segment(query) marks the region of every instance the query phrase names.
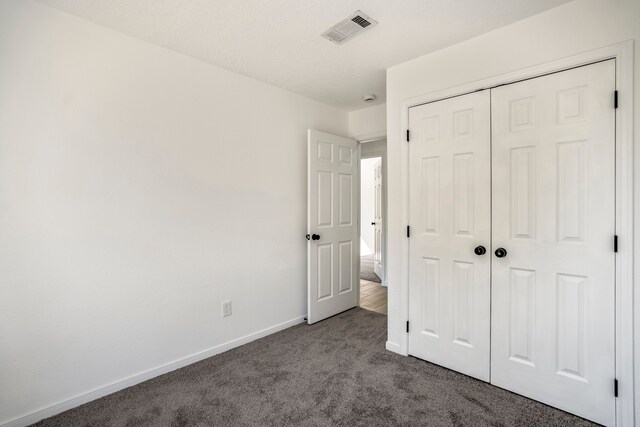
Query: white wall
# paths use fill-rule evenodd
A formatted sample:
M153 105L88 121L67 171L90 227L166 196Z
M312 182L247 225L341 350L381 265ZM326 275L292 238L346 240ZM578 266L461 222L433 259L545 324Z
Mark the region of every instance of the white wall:
M386 108L386 103L349 112L349 137L357 139L361 141L363 140L380 138L386 136L387 125Z
M153 368L288 321L299 321L306 313L306 128L346 135L348 118L345 112L109 30L30 1L6 0L0 2L0 423ZM233 299L233 316L221 319L221 301Z
M640 34L640 0L578 0L470 40L391 68L387 70L388 167L389 199L389 256L387 265L389 285L388 303L389 323L388 348L398 350L403 339L405 319L401 319L399 312L402 303L399 286L402 275L402 248L406 240L405 232L406 222L402 215L402 175L400 153L400 145L405 143L400 107L402 100L518 70L631 39L635 39L635 89L633 94L621 92L620 96L633 96L636 109L635 116L636 144L640 127L640 56L639 52ZM636 179L636 203L640 200L640 181ZM640 165L640 150L636 150L636 165ZM636 215L640 212L640 204L636 204ZM638 233L636 239L636 255L638 252Z
M374 231L375 227L371 224L375 216L375 195L374 168L375 164L380 158L361 159L361 169L360 173L361 177L361 193L361 200L361 245L363 241L365 246L361 246L360 255L369 255L373 253L374 247Z

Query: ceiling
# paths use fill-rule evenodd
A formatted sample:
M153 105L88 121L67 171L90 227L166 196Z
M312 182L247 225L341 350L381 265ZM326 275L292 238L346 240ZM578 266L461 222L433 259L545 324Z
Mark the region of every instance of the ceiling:
M418 56L424 55L568 2L567 0L267 0L36 0L43 3L104 26L250 77L349 111L372 105L362 103L362 95L376 93L380 104L385 101L385 69ZM380 23L340 46L320 37L321 33L358 9Z

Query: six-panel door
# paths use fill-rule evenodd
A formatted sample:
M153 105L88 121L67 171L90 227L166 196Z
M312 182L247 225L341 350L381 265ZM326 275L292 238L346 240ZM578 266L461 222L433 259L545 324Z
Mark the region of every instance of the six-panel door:
M374 272L382 280L384 279L383 266L383 214L382 209L383 205L382 201L383 193L382 166L382 162L380 158L374 165Z
M489 382L490 332L490 254L476 255L474 251L478 246L490 247L490 100L488 90L416 107L410 109L410 221L411 227L410 250L410 318L409 353L416 356Z
M359 273L357 268L358 250L358 215L357 192L358 154L356 141L349 139L309 129L308 137L308 323L311 324L356 306L358 302L358 281Z
M613 93L615 89L615 64L612 60L492 89L493 179L493 246L505 248L507 255L502 258L493 257L492 274L492 383L606 425L615 424L615 404L613 385L615 375L614 354L614 264L613 237L615 233L615 114L613 106Z

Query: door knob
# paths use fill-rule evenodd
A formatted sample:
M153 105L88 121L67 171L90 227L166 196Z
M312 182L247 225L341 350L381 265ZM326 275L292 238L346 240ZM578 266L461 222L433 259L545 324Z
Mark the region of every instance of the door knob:
M370 224L375 226L377 224L374 222L370 222L372 223Z
M501 258L506 257L507 253L507 251L503 248L497 248L495 252L496 257Z
M314 240L318 240L320 239L320 235L316 234L312 234L311 239Z
M483 255L486 253L486 249L485 247L480 245L481 246L477 246L474 250L474 253L479 256Z

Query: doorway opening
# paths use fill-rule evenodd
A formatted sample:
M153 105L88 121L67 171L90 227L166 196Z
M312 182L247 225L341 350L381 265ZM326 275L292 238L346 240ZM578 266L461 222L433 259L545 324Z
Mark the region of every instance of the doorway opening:
M387 290L385 278L385 228L386 200L385 181L386 139L361 144L360 179L360 290L359 307L387 315Z
M386 139L382 137L365 143L356 140L309 129L307 136L308 141L307 234L307 323L312 324L357 306L387 314L386 275L387 244L386 231L387 206L386 199ZM378 233L368 247L373 256L373 272L380 282L372 281L360 287L360 225L368 223ZM377 176L370 168L367 182L374 181L373 190L374 194L365 205L373 208L363 222L360 212L360 179L361 159L369 159L378 157ZM376 187L378 202L376 207Z

